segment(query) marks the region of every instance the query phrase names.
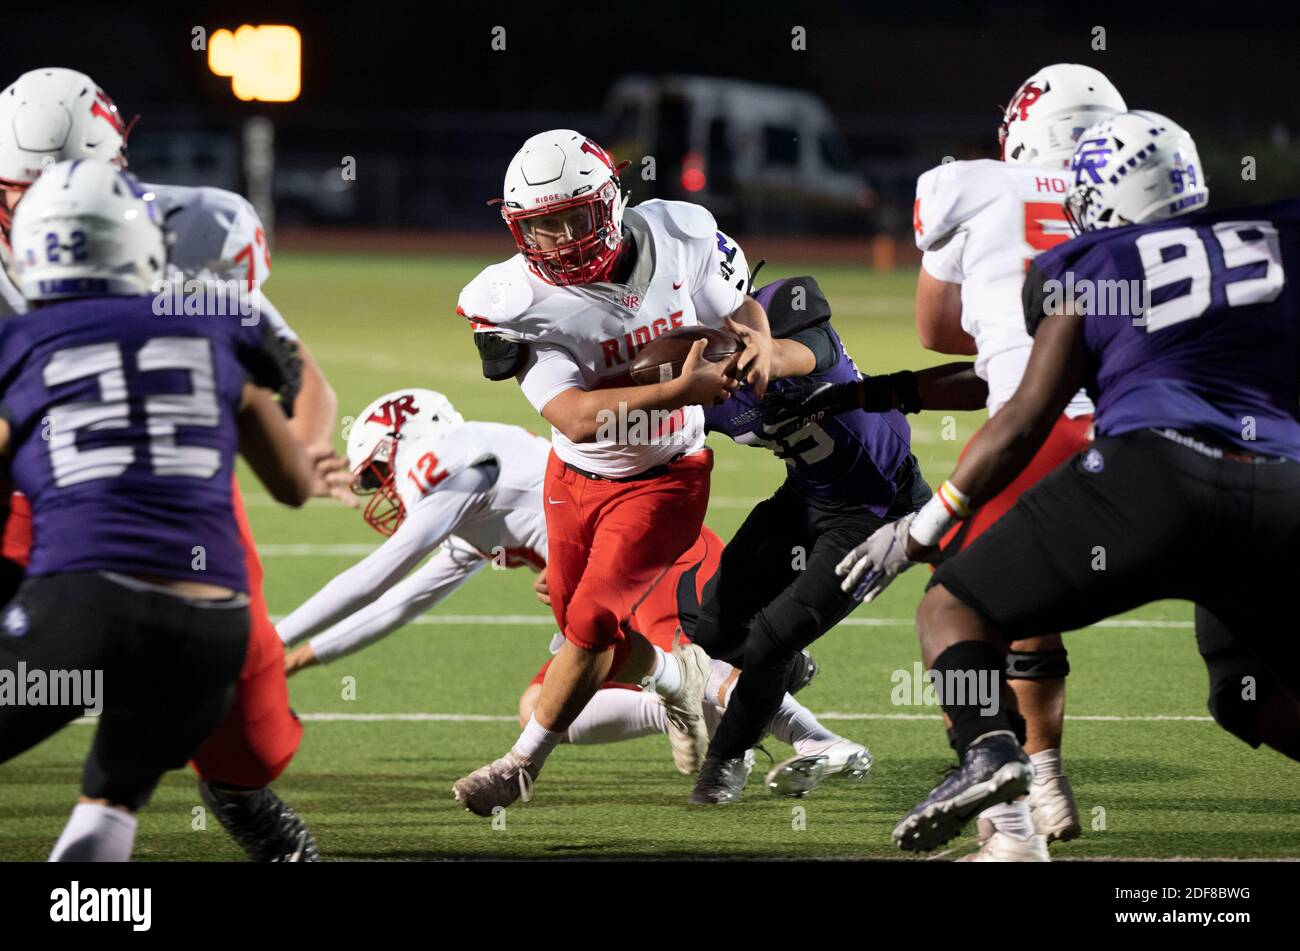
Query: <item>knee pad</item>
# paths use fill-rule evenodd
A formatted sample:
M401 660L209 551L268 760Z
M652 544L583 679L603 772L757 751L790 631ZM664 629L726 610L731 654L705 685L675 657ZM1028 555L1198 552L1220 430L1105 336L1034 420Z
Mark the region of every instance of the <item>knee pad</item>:
M1209 677L1209 691L1207 706L1212 717L1218 725L1253 748L1261 746L1259 718L1262 700L1270 695L1275 688L1274 682L1269 678L1260 675L1258 669L1238 658L1220 654L1205 657ZM1245 677L1254 677L1253 694L1249 699L1242 696L1247 687Z
M1008 680L1040 680L1066 677L1069 673L1068 655L1065 648L1045 651L1009 651L1006 662L1006 675Z
M799 651L785 644L760 611L751 624L743 655L742 669L769 670L787 668Z

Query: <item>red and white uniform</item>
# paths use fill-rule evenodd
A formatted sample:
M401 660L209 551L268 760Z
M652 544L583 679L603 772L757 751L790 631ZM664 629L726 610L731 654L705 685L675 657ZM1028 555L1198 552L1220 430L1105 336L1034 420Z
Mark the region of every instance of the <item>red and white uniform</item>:
M1038 254L1071 238L1062 203L1070 183L1067 173L1033 166L990 160L947 162L923 174L918 180L913 222L917 247L923 252L922 267L937 280L961 284L962 328L977 342L976 373L989 384L988 408L991 416L1016 392L1034 342L1025 328L1021 291L1029 261ZM1092 404L1081 390L1065 411L1071 418L1092 413Z
M256 788L268 784L287 766L299 744L303 727L290 709L283 665L283 648L270 617L262 589L263 572L237 483L233 494L234 510L245 552L249 586L251 626L249 646L236 694L226 718L195 755L194 766L205 780ZM261 292L260 285L270 274L270 257L263 226L251 204L238 195L221 189L145 184L145 191L154 193L169 232L176 235L169 254L169 272L184 279L250 282L257 312L282 338L297 339L292 330ZM31 546L30 510L24 497L12 496L10 517L4 528L2 555L10 560L26 566ZM26 305L0 269L0 316L24 312Z
M570 388L590 389L631 384L627 375L636 352L653 338L675 328L700 325L717 327L743 303L743 293L723 277L716 258L717 226L711 214L700 205L655 199L624 212L624 225L637 244L637 264L626 286L603 282L559 288L535 276L521 254L484 270L461 293L457 311L471 320L476 332L495 331L530 343L531 357L519 380L525 395L539 412L558 394ZM552 435L554 451L561 460L607 478L627 477L668 461L677 455L699 451L704 445L703 409L694 405L673 413L655 439L634 446L611 439L575 445L556 430Z
M545 440L517 426L473 421L434 432L429 437L400 445L395 465L396 487L407 513L401 524L382 546L336 577L279 623L279 636L286 645L308 638L316 658L325 663L360 649L391 633L446 598L485 566L544 568L547 548L546 528L542 505L542 482L550 446Z
M1029 261L1039 253L1072 237L1062 204L1070 183L1066 172L1036 166L991 160L947 162L923 174L918 180L913 222L917 247L923 251L922 266L935 279L961 285L962 327L977 343L976 373L989 384L988 409L994 415L1018 388L1034 342L1025 327L1021 292ZM1071 401L1047 441L1015 481L944 538L944 547L964 548L1007 511L1025 490L1088 444L1093 406L1082 390Z
M614 424L603 439L577 445L555 431L544 486L548 534L548 581L554 614L564 636L578 647L596 652L615 647L614 670L619 668L629 646L623 628L643 598L701 535L712 457L704 448L702 409L694 406L668 413L638 429L644 438L629 438L635 426ZM603 282L557 287L536 276L521 255L486 269L461 292L458 310L478 332L494 331L529 343L531 357L518 378L525 395L539 412L562 391L627 385L629 365L640 347L671 328L698 325L717 327L743 303L743 293L722 275L716 259L717 227L710 212L691 203L651 200L623 213L624 241L634 242L636 258L626 285ZM636 481L610 481L641 475L662 466L666 469Z

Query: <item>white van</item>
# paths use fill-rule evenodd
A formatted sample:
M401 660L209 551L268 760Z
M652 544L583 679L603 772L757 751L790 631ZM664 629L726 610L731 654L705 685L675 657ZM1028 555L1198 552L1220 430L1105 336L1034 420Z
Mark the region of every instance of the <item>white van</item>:
M635 202L651 197L698 201L711 209L722 225L745 233L834 231L861 234L865 230L871 193L825 103L809 92L741 81L699 76L627 76L615 82L605 105L611 133L607 146L616 158L633 161L622 177ZM651 167L643 160L652 156L654 179L646 179Z

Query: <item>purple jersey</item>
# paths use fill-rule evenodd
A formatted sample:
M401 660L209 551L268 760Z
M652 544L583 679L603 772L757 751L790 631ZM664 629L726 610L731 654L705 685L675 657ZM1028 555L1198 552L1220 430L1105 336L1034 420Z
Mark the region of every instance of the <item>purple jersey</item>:
M783 446L764 437L762 408L751 387L745 385L721 405L705 408L705 430L721 432L741 444L769 448L788 465L788 478L808 496L819 500L862 504L881 517L889 511L916 466L910 454L910 427L900 412L872 413L855 410L820 420L789 436ZM863 379L834 330L828 323L820 325L830 334L836 351L835 362L827 369L804 377L772 380L770 388L810 390L823 383L842 383ZM764 307L763 294L776 285L770 285L757 295Z
M80 299L46 306L0 324L0 409L11 428L12 475L17 489L29 498L33 520L33 546L27 573L32 576L72 571L108 570L200 581L246 592L245 559L232 509L232 467L237 448L236 416L249 365L255 365L263 346L264 330L229 317L158 317L152 311L152 296Z
M1025 285L1026 321L1033 334L1055 289L1072 287L1077 310L1084 314L1084 341L1091 356L1087 386L1096 405L1095 425L1099 435L1116 435L1151 427L1205 432L1251 452L1300 460L1300 293L1294 277L1300 274L1300 200L1218 212L1202 211L1150 224L1088 233L1036 257Z

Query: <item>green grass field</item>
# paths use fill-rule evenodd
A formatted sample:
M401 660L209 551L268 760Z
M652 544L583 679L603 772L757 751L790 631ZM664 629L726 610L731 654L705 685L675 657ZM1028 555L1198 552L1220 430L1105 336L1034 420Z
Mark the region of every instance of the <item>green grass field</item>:
M554 622L530 594L531 573L486 571L424 620L369 650L293 679L293 705L308 721L302 748L276 788L312 825L326 860L413 859L453 857L897 857L888 837L893 823L935 783L951 757L934 707L892 705L892 671L911 668L918 655L911 621L925 578L918 569L813 647L823 673L800 698L835 729L870 746L878 762L870 781L859 786L829 784L802 802L769 799L756 773L740 805L703 811L685 807L690 781L674 772L664 737L602 747L561 748L550 760L531 804L508 810L503 829L466 813L449 795L453 780L505 751L518 732L512 720L519 693L545 657ZM1121 620L1073 634L1065 755L1086 826L1083 838L1056 849L1056 857L1300 857L1300 813L1295 808L1297 765L1269 751L1251 751L1205 717L1205 672L1194 648L1189 604L1158 603ZM470 259L283 254L267 291L313 349L337 388L344 417L382 392L409 384L445 391L466 417L510 422L544 430L515 385L483 382L464 321L453 314L457 291L486 262ZM357 514L325 500L297 512L280 509L248 477L243 483L267 570L267 596L274 614L284 614L378 540ZM73 801L91 729L75 724L47 743L0 768L0 859L45 858ZM912 275L878 276L861 268L774 268L763 276L815 272L833 303L838 328L864 371L924 365L934 359L917 346L911 320ZM194 829L198 797L188 771L169 775L141 819L136 855L141 860L233 860L243 857L214 822ZM782 478L783 466L765 453L713 439L717 458L708 523L726 539ZM947 428L938 413L914 419L915 450L931 482L944 478L983 414L960 415ZM344 699L344 678L355 678L355 699ZM789 750L771 742L778 760Z

